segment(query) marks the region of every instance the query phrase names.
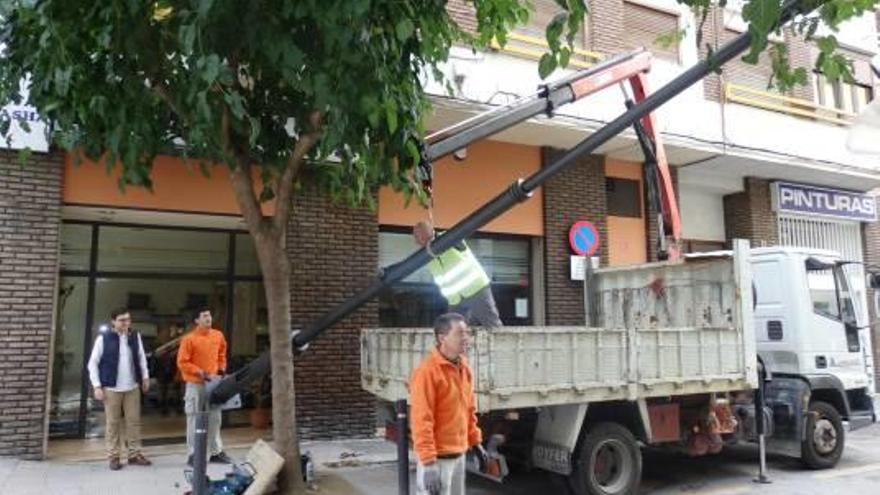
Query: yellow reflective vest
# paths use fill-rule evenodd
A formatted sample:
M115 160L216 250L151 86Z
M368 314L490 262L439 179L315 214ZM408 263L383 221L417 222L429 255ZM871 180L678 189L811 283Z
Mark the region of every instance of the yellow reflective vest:
M464 250L454 247L449 249L429 262L428 268L441 292L451 306L457 305L464 299L472 296L489 285L490 279L469 248L465 245Z

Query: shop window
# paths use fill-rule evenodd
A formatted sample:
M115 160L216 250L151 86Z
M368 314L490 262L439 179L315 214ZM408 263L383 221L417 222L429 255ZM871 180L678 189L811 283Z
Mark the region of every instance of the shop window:
M90 252L93 226L86 224L68 224L66 223L61 225L61 247L60 251L61 267L64 270L79 271L87 271L90 267Z
M236 234L235 239L235 274L241 276L260 276L261 272L258 261L254 239L250 234Z
M507 325L526 325L531 323L530 300L530 259L529 240L524 237L481 237L468 239L468 244L493 282L491 286L502 321ZM394 284L379 296L380 325L390 327L430 327L436 317L448 310L446 302L437 288L429 271L423 267L402 281ZM403 260L417 248L409 232L379 232L379 266L386 266Z
M132 227L101 226L99 235L98 252L98 270L146 273L192 273L201 275L225 273L228 268L229 234L224 232Z
M86 330L86 320L88 297L88 279L84 277L60 277L58 285L57 312L56 330L54 336L54 357L52 363L52 387L49 428L51 437L77 436L80 432L80 420L82 381L82 373L87 357L84 343L89 337Z
M636 180L625 179L610 177L606 177L606 192L607 214L610 216L637 218L642 218L641 196L641 192L640 182Z

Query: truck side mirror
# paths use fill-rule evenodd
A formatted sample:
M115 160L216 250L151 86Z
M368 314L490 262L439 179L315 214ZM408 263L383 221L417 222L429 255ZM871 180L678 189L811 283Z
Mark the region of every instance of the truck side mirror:
M875 289L880 289L880 272L873 272L868 274L867 279L868 277L868 284L870 288Z

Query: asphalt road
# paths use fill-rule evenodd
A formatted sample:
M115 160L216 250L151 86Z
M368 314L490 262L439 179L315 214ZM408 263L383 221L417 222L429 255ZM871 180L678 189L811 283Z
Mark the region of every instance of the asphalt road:
M830 493L851 494L880 494L880 423L870 427L848 434L846 447L842 460L835 469L824 471L805 471L796 459L771 456L768 462L771 484L757 484L753 482L757 472L757 449L749 445L726 450L719 455L695 458L661 452L645 451L643 478L639 495L699 494L704 495L733 495L757 493L764 495L826 495ZM321 493L385 495L397 493L397 481L395 465L385 465L335 470L321 481ZM514 473L501 485L471 477L468 480L468 495L491 495L506 494L515 495L554 494L561 493L558 482L547 473L537 471L530 473Z

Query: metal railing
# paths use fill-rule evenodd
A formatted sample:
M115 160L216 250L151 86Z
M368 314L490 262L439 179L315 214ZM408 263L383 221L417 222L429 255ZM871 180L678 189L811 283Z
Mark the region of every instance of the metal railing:
M508 33L506 43L503 47L494 39L490 45L492 49L513 55L522 58L534 60L539 60L543 54L547 52L548 46L546 40L540 38L517 33ZM574 46L568 67L575 69L587 68L599 61L603 60L605 56L599 53L575 47Z
M732 102L796 116L825 122L837 125L849 126L856 115L849 111L818 104L809 100L787 96L732 83L726 83L724 95L727 102Z

